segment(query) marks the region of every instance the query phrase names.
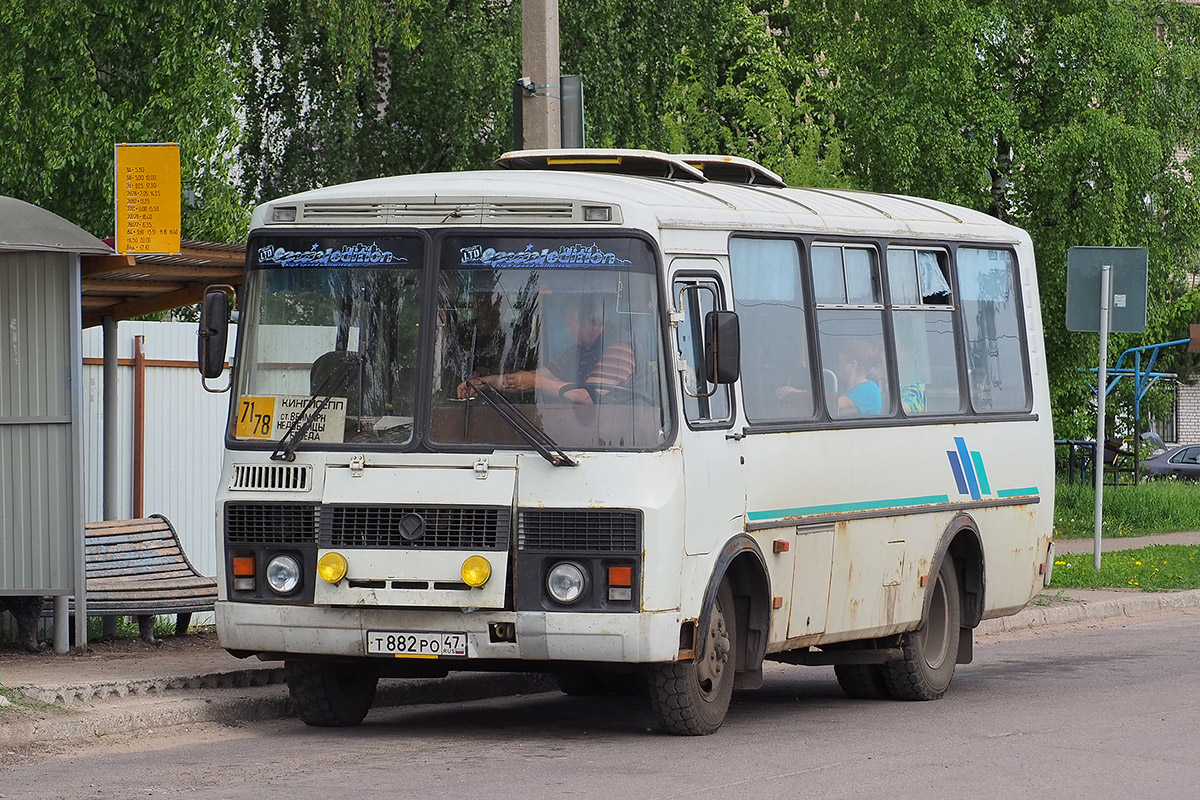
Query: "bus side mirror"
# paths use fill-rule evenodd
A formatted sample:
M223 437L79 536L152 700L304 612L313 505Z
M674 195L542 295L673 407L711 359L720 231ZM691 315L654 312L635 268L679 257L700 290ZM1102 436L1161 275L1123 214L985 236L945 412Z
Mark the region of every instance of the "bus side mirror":
M732 384L740 377L740 329L739 320L735 311L715 310L706 313L704 325L704 348L705 352L704 365L706 381L712 384Z
M228 324L230 308L230 300L233 290L231 286L213 286L206 290L202 303L198 334L198 359L199 371L204 379L218 378L223 372L228 338Z

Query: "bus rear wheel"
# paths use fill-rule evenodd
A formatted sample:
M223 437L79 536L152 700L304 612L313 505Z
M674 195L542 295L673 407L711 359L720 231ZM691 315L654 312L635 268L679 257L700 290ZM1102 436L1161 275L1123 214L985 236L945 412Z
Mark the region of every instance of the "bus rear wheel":
M926 617L918 630L904 634L901 638L902 660L883 665L882 672L888 690L894 698L905 700L932 700L940 698L949 687L955 669L961 632L961 601L956 571L952 559L948 557L943 560L937 576Z
M718 593L698 659L654 667L646 674L652 710L667 731L680 735L708 735L718 730L725 718L730 704L735 677L737 634L732 591L727 583L723 582Z
M349 727L361 723L373 703L378 682L378 674L371 665L359 662L307 660L287 660L285 664L285 676L291 698L302 721L307 725L321 727Z

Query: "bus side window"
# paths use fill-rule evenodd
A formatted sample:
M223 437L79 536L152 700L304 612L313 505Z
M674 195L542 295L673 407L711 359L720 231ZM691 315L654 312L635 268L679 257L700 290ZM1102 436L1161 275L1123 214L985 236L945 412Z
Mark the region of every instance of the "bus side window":
M960 247L957 251L957 274L966 340L966 352L971 404L976 412L1025 411L1029 406L1031 395L1026 360L1026 344L1015 258L1008 250Z
M960 413L963 405L960 385L951 288L948 279L948 254L943 250L894 247L887 250L887 263L892 325L896 345L898 382L902 409L907 415Z
M674 281L672 294L678 311L683 315L676 330L680 363L684 365L682 392L686 419L691 424L726 423L731 419L729 385L715 386L704 380L700 366L704 357L703 329L705 316L720 306L714 306L714 298L721 298L721 288L714 279L678 277Z
M825 244L811 247L812 274L818 295L816 316L826 405L832 419L890 416L894 413L893 398L885 348L883 325L883 305L875 250L868 247Z
M735 307L741 324L742 360L742 389L747 419L751 422L799 421L813 418L815 409L804 290L801 279L799 249L797 241L737 237L730 240L730 263Z

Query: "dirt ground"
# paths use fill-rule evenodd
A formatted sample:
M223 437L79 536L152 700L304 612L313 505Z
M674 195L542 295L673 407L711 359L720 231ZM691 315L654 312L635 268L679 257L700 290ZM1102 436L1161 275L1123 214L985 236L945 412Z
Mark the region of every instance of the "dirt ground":
M78 658L99 660L150 653L185 653L200 650L214 650L219 648L216 630L200 630L180 637L169 634L158 637L156 643L148 643L135 636L121 636L100 640L89 639L86 653L79 653L73 649L65 654L55 653L50 642L42 642L42 650L37 653L29 653L17 642L0 642L0 659L17 663L26 663L42 659Z

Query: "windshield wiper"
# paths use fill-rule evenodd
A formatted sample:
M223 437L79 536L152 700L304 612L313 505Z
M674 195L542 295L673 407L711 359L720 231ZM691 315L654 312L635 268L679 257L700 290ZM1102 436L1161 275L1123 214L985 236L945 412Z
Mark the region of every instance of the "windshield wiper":
M481 378L474 377L466 379L467 386L490 405L502 419L552 465L558 467L578 465L569 457L552 437L526 417L501 393Z
M321 414L336 392L343 388L350 376L354 374L362 363L363 359L361 355L356 353L348 353L340 371L331 371L307 402L304 407L281 437L279 444L269 457L273 460L295 461L295 451L312 425Z

